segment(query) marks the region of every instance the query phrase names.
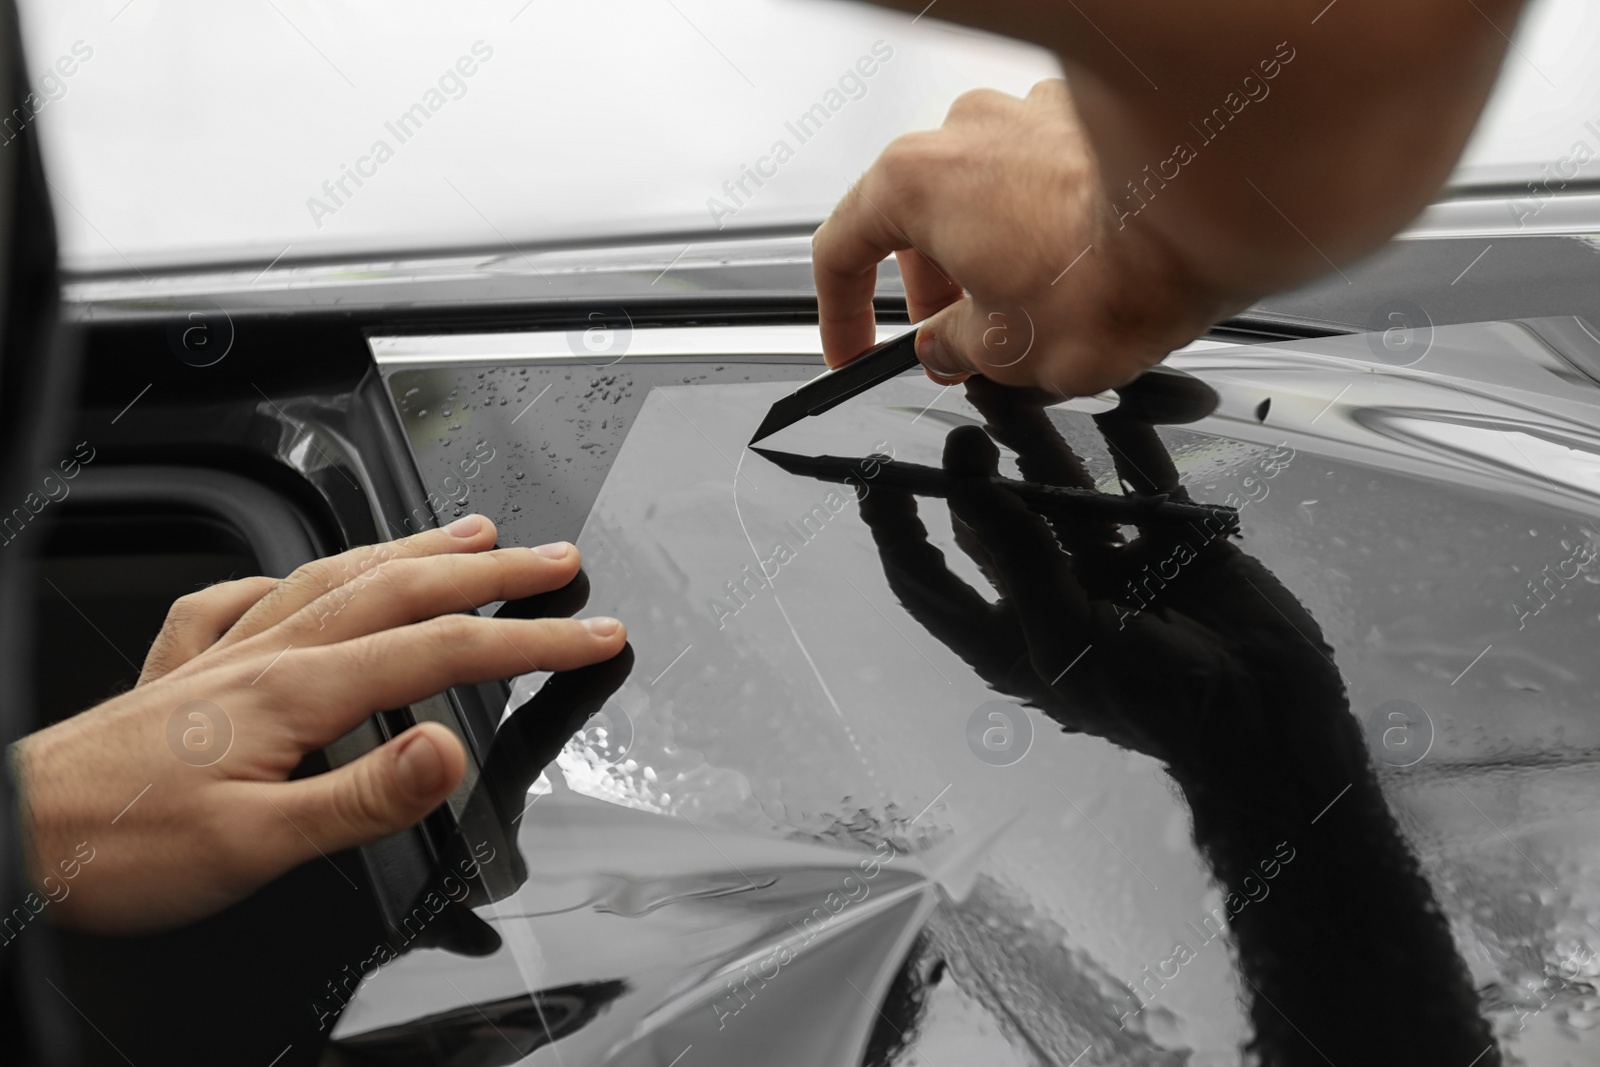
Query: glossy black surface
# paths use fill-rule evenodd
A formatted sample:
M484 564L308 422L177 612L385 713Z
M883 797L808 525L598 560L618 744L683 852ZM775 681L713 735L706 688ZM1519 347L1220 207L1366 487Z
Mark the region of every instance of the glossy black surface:
M637 662L595 719L533 785L519 831L527 881L479 913L507 942L485 960L419 952L374 976L342 1024L350 1036L413 1019L449 977L464 1002L595 980L630 980L630 990L588 1027L545 1052L613 1063L728 1062L1234 1063L1247 1043L1271 1062L1581 1062L1590 1057L1600 962L1593 811L1600 740L1589 661L1600 624L1594 512L1600 489L1600 393L1584 368L1595 346L1588 324L1562 319L1444 329L1404 357L1368 336L1191 353L1176 362L1216 393L1212 414L1183 427L1149 425L1155 405L1034 407L1015 398L947 393L911 377L772 439L784 451L861 457L863 498L762 462L740 445L781 384L701 385L681 367L534 368L571 402L624 385L626 443L578 435L584 413L552 404L539 423L495 421L508 448L562 433L591 453L582 485L605 473L583 531L590 611L626 617ZM1000 475L1110 492L1164 492L1239 508L1243 538L1038 518L986 476L998 445ZM873 484L872 454L892 450L896 459L942 466L961 486L934 500ZM512 480L471 506L524 506ZM522 383L521 368L482 370L498 391ZM571 467L554 443L540 473ZM548 527L508 514L518 533Z

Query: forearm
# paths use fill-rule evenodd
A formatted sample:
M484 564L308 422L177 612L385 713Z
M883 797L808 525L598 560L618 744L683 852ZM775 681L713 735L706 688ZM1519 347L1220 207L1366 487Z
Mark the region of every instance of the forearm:
M1101 0L1043 3L1038 0L942 0L931 15L1039 43L1060 55L1073 87L1073 100L1097 154L1101 182L1123 227L1139 226L1158 237L1231 303L1243 303L1346 263L1381 244L1437 195L1474 126L1504 57L1522 0L1388 0L1346 0L1294 3L1236 0L1199 6ZM889 6L920 10L921 0L888 0Z
M1193 812L1196 839L1221 887L1261 1061L1273 1067L1325 1063L1411 1064L1424 1062L1498 1064L1489 1025L1481 1018L1472 982L1429 885L1395 823L1372 772L1363 766L1351 774L1348 789L1327 805L1319 780L1316 795L1291 785L1246 792L1229 785L1226 798L1212 787L1185 785ZM1305 778L1274 777L1280 784Z

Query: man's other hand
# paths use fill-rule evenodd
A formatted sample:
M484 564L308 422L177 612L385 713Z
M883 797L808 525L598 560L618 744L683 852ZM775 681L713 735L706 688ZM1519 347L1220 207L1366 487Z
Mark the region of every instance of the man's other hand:
M403 706L455 686L540 670L567 670L609 659L625 645L624 628L614 619L491 619L460 613L485 603L534 595L566 585L579 570L579 553L571 544L495 550L496 528L482 516L468 516L445 528L309 563L285 579L249 578L215 585L175 602L134 689L22 740L14 751L27 819L29 875L58 922L85 930L129 933L178 926L220 910L302 862L384 837L412 825L440 804L464 777L465 753L455 734L435 723L421 724L349 764L319 775L287 781L305 754L329 744L376 712Z

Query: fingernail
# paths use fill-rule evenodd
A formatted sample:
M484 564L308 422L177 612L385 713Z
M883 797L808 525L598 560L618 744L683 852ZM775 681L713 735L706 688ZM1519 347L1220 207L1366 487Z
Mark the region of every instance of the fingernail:
M469 538L481 530L483 521L482 516L474 514L459 518L446 526L445 530L453 536L460 538Z
M928 369L938 374L952 376L962 373L964 369L956 363L940 338L932 330L924 329L918 333L916 345L918 359Z
M396 775L401 788L414 797L425 798L435 796L443 780L444 770L442 758L434 743L421 731L401 740L401 748L396 757Z
M607 617L594 617L583 620L583 625L592 633L601 637L608 637L615 633L621 625L618 619Z
M565 558L571 551L573 547L569 542L564 541L540 545L532 550L551 560L560 560Z

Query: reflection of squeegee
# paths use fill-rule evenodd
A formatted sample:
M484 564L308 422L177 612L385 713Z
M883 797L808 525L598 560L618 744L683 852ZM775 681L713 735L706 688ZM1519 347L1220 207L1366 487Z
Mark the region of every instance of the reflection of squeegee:
M1239 533L1237 510L1228 506L1177 502L1165 494L1141 495L1109 495L1096 490L1052 485L991 475L988 481L1016 494L1042 515L1061 514L1134 525L1155 521L1221 524L1226 535ZM751 450L791 473L839 483L883 486L925 496L946 497L957 480L941 468L875 457L860 459L827 455L808 457L751 446Z

